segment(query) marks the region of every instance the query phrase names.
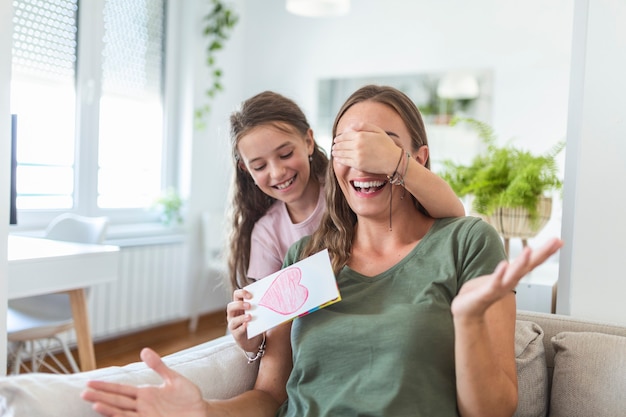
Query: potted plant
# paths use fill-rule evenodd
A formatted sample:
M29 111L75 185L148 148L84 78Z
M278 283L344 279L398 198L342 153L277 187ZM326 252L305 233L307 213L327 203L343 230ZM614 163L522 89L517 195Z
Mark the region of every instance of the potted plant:
M175 224L182 224L184 220L182 215L183 201L182 199L176 190L172 188L168 188L155 200L154 205L160 214L160 219L163 224L167 226Z
M486 123L470 118L457 118L452 119L451 124L465 123L476 131L480 139L486 146L486 151L475 157L469 165L457 164L449 160L444 161L441 176L448 182L459 197L471 196L471 210L496 228L504 239L507 252L510 237L521 238L525 247L528 239L534 237L545 225L551 216L552 200L550 192L562 189L556 157L564 148L566 142L560 141L544 154L537 155L516 147L509 143L502 146L496 145L496 137L491 127Z

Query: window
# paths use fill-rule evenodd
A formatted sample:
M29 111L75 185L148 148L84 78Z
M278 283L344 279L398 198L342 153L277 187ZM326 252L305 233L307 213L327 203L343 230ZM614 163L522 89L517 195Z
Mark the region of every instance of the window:
M18 115L17 176L18 208L18 222L22 224L46 221L59 211L74 211L88 215L109 215L113 220L138 221L151 219L156 215L146 210L166 185L162 179L172 177L163 172L165 143L163 107L164 89L165 0L105 0L101 2L80 0L14 0L14 25L11 94L11 112Z
M74 89L75 77L77 13L76 1L45 2L14 1L13 66L11 88L11 112L18 116L17 173L18 209L72 209L75 123L75 98Z
M163 121L161 99L161 90L164 22L162 0L129 1L125 0L107 0L104 10L104 44L102 66L102 92L100 101L99 138L98 206L103 208L136 207L145 207L151 204L161 189L161 173Z

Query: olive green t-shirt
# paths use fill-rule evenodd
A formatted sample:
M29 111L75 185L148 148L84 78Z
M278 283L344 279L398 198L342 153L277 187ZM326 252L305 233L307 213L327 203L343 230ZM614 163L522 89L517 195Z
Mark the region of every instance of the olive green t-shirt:
M388 270L370 278L344 267L336 277L342 301L295 320L292 326L293 370L287 384L288 399L282 406L277 415L281 417L325 416L330 417L366 416L413 417L457 416L454 358L454 333L450 305L463 283L472 278L491 273L499 262L506 258L501 239L493 228L476 217L438 219L422 240L404 259ZM286 258L285 266L295 263L306 238L291 246Z

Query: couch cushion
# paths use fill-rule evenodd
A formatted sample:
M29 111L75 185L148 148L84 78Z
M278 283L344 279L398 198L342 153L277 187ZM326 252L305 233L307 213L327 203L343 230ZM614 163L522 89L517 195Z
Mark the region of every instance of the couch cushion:
M547 373L543 340L543 330L535 323L527 321L517 320L515 332L515 350L518 380L518 406L514 417L546 417L548 405L548 398Z
M604 417L623 415L626 409L626 337L592 332L562 332L552 338L552 342L555 352L550 411L550 417L581 417L585 416Z
M93 379L126 383L135 385L146 384L161 384L159 376L140 362L121 367L109 367L81 373L67 375L41 374L25 374L0 378L0 415L4 417L45 416L62 416L66 417L81 416L100 416L91 410L91 404L80 399L80 393L84 390L86 382ZM164 362L177 371L199 385L205 398L228 398L251 388L255 380L257 365L248 365L241 351L230 336L225 336L216 340L193 347L165 357Z

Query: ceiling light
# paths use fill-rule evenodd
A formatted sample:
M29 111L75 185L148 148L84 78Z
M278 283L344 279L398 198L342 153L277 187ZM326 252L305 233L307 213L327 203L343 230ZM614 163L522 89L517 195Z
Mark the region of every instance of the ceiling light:
M327 17L343 15L349 12L350 8L350 0L286 0L286 9L290 12L297 15L309 17Z

